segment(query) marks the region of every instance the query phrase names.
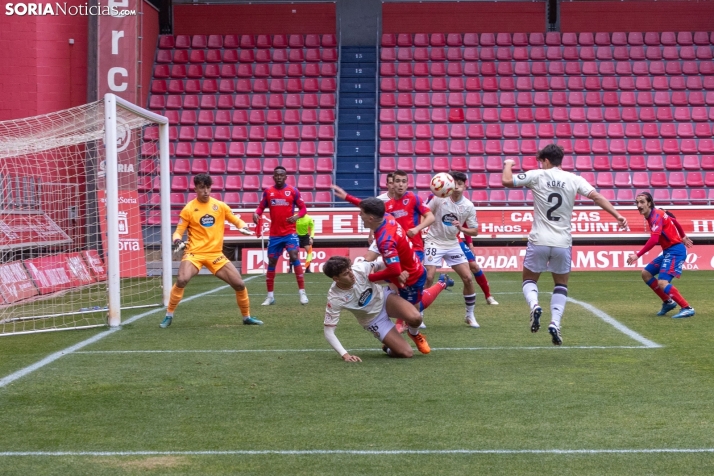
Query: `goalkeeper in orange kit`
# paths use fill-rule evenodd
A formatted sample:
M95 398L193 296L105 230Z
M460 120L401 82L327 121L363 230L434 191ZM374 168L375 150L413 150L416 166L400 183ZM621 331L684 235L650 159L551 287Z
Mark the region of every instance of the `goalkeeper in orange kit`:
M242 234L254 234L246 228L246 223L233 213L226 204L210 196L212 180L208 174L199 174L194 177L196 198L187 203L180 214L180 219L173 238L175 252L185 251L179 267L177 280L172 288L166 316L159 326L164 329L171 325L175 310L182 298L186 285L204 266L216 276L230 285L235 291L237 302L243 317L243 323L249 325L263 325L262 321L250 316L250 304L247 289L238 270L222 253L225 221L232 223ZM181 238L186 230L188 234L188 240L185 244Z

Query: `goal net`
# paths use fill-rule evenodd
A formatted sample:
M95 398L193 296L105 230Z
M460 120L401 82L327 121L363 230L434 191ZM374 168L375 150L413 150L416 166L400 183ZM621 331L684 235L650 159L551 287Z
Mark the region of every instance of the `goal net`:
M104 100L36 117L0 122L0 336L121 324L122 310L166 305L171 281L168 124L166 119L109 94Z

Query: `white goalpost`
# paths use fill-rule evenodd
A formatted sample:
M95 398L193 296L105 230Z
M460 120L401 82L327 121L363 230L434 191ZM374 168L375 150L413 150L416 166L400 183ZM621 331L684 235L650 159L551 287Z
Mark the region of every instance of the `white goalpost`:
M172 278L169 143L169 120L108 93L104 100L40 116L0 122L0 336L83 328L120 325L122 310L168 305Z

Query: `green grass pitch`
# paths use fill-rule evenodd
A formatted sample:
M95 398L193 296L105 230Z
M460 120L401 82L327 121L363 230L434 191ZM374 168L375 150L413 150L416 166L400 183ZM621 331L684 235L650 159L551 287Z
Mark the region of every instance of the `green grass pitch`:
M563 321L563 347L554 347L546 330L552 279L545 273L539 282L544 313L541 332L531 335L519 273L487 273L499 306L487 306L478 288L476 314L480 330L465 326L461 284L442 294L425 315L426 332L433 353L404 360L387 358L378 342L345 313L336 331L345 348L364 359L362 363L344 363L324 340L322 324L329 279L319 274L305 275L310 304L301 307L293 274L277 276L275 306L259 306L265 296L264 277L253 277L248 283L253 313L265 326L242 326L233 292L213 276L199 276L189 284L184 298L209 293L180 304L170 329L159 329L162 311L147 315L0 388L0 475L80 474L253 474L257 475L464 474L714 474L714 272L686 272L676 285L697 311L696 317L680 320L654 316L661 305L636 272L581 272L572 274L568 296L597 309L618 322L629 334L580 305L569 301ZM0 338L0 381L52 354L107 331L101 329Z

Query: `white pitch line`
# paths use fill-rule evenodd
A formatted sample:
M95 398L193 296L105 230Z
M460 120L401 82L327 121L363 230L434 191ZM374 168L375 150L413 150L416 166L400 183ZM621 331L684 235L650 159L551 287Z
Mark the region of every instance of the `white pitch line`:
M62 357L76 352L81 349L102 339L120 330L122 327L115 327L100 333L92 337L60 351L54 353L31 365L0 379L0 389L19 379L57 360ZM123 322L122 325L129 324L149 315L164 311L164 307L161 307L135 316ZM225 285L206 292L185 298L181 302L187 302L222 290L230 286ZM243 280L247 282L255 277L249 277Z
M579 301L572 298L568 297L568 301L575 303L588 310L605 322L611 325L624 334L648 348L661 348L663 346L652 341L646 338L640 334L630 329L603 311L585 302Z
M117 350L95 351L79 351L73 353L75 354L156 354L165 353L169 354L178 353L292 353L334 352L333 349L328 349L235 349L213 350ZM604 349L646 349L652 347L642 346L542 346L519 347L495 346L497 347L471 347L445 348L431 347L432 351L484 351L515 350L544 350L567 349L581 350ZM365 348L361 349L350 349L354 352L383 352L379 349L371 348Z
M490 454L501 455L534 454L575 455L626 454L663 454L714 453L714 448L657 448L645 449L527 449L520 450L494 449L414 450L222 450L174 451L26 451L0 452L0 457L21 457L25 456L36 457L93 456L107 457L140 456L237 456L272 455L288 456L299 455L353 455L357 456L392 455L486 455Z

